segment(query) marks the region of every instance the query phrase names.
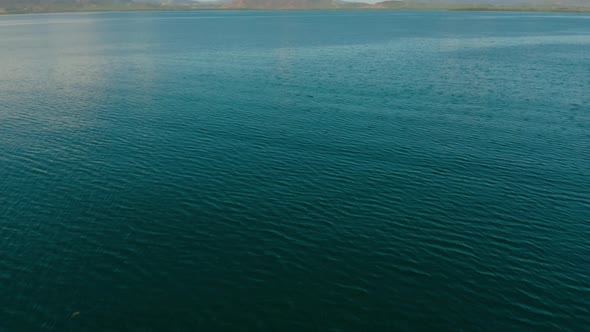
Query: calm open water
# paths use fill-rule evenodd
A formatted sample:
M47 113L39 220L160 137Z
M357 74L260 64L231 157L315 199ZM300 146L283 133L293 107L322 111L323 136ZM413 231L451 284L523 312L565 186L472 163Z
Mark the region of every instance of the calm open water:
M0 331L408 331L587 331L590 326L590 15L438 12L341 12L221 12L66 14L0 16Z

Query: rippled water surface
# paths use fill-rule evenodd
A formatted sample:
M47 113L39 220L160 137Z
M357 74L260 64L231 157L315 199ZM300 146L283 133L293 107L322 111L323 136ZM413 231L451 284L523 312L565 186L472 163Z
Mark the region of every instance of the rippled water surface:
M590 324L590 23L588 15L436 12L222 12L17 15L0 17L0 331L458 331L587 331Z

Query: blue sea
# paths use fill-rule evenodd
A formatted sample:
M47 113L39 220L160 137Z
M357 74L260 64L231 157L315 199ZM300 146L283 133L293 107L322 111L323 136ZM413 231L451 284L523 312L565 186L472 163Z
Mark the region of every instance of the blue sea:
M587 331L590 326L590 14L575 14L415 11L206 11L15 15L0 16L0 332L104 331Z

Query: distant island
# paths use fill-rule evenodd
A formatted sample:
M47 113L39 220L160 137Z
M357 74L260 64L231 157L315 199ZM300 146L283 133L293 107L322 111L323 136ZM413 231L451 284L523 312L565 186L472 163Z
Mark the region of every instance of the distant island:
M370 4L370 3L335 0L224 0L204 1L182 0L0 0L0 14L23 13L116 11L165 11L198 10L337 10L357 9L362 10L446 10L469 11L535 11L558 12L590 12L590 1L582 0L405 0L401 1L391 0Z

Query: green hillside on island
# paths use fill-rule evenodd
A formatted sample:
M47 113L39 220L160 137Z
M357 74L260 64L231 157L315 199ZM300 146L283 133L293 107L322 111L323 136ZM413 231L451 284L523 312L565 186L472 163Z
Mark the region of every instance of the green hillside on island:
M510 11L552 11L575 12L590 12L590 2L582 0L426 0L407 0L403 1L391 0L374 3L333 0L219 0L207 1L179 0L0 0L0 13L68 12L85 11L109 11L172 10L204 10L208 9L225 10L306 10L337 9L397 10L481 10Z

